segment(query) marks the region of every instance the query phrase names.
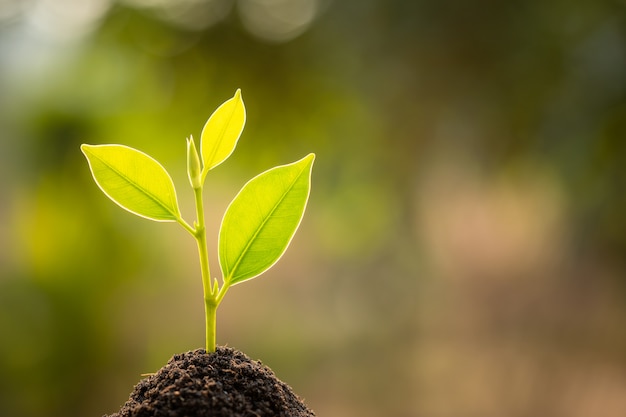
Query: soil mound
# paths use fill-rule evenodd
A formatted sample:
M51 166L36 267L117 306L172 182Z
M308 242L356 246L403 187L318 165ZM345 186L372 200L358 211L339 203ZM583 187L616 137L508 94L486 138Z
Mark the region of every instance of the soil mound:
M226 347L217 347L216 352L208 354L202 349L175 355L157 373L142 380L136 385L128 400L117 413L104 417L262 417L266 416L297 417L311 417L315 415L292 390L289 386L278 379L270 369L259 361L252 360L240 351Z

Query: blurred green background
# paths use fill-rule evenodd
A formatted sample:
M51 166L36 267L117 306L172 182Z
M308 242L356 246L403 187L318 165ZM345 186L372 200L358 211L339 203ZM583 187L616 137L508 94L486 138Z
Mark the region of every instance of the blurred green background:
M234 155L207 178L206 199L210 246L214 248L222 212L244 182L266 168L317 153L311 200L301 228L283 259L261 278L232 288L218 312L218 343L230 345L267 364L321 416L364 417L626 416L626 3L622 0L538 1L451 0L0 0L0 415L10 417L84 417L116 412L141 376L162 367L173 354L204 346L204 321L199 268L193 240L177 224L158 224L134 217L111 203L93 183L79 144L124 143L156 157L173 175L186 219L194 216L185 170L185 137L197 137L211 112L241 87L248 113L247 125ZM213 250L213 273L219 271Z

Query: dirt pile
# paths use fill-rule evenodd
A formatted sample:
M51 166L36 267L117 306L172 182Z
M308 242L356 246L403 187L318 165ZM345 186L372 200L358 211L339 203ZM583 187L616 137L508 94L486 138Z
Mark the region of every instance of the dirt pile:
M208 354L202 349L175 355L157 373L142 380L136 385L128 400L117 413L104 417L260 417L264 416L299 417L311 417L315 415L292 390L288 385L279 380L269 368L258 361L252 360L240 351L226 347L218 347L215 353Z

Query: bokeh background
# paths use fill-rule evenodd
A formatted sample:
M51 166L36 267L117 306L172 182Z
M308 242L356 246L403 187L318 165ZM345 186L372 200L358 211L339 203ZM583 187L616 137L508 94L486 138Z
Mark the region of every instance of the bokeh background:
M210 246L214 250L221 214L243 183L260 171L316 152L311 202L299 231L283 259L262 277L232 288L218 311L218 343L230 345L267 364L321 416L462 417L542 416L547 417L626 416L626 3L622 0L512 0L0 0L0 415L10 417L84 417L116 412L142 374L158 370L173 354L204 346L202 290L194 241L177 224L160 224L137 218L114 205L95 187L79 144L121 143L138 148L160 160L173 176L186 219L193 219L193 206L185 172L185 137L198 135L214 109L241 87L248 113L247 124L235 154L207 178L206 199ZM220 272L213 254L213 275Z

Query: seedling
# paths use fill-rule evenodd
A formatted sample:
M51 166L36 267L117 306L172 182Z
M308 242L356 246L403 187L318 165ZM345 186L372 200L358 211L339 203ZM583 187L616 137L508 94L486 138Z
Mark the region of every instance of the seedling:
M234 96L219 106L207 121L202 131L199 154L192 136L187 141L187 175L194 192L197 220L191 225L181 217L174 182L164 167L154 159L141 151L122 145L81 145L81 149L88 161L93 178L101 190L114 202L131 213L158 222L175 222L181 225L197 242L203 286L206 322L206 352L216 351L216 310L230 287L258 276L275 264L283 254L291 241L302 219L310 191L311 170L316 155L310 154L293 163L272 168L256 176L246 183L227 208L221 223L218 240L218 257L222 275L221 282L211 276L209 264L203 202L203 187L207 173L223 162L233 153L245 124L246 114L240 90L237 90Z

